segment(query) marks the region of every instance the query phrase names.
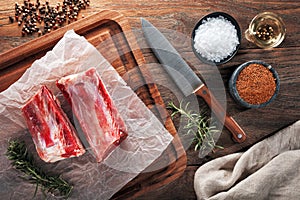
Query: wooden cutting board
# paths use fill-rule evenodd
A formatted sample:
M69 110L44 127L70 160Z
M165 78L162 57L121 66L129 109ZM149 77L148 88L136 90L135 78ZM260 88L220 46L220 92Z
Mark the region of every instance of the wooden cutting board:
M113 199L131 199L147 192L158 188L171 182L181 176L186 167L186 154L176 133L176 130L170 117L165 109L157 109L157 106L165 108L165 106L157 87L153 82L150 74L144 66L145 60L141 51L132 32L129 24L125 17L116 11L104 10L66 26L50 33L37 38L16 48L10 50L4 53L0 54L0 91L4 90L17 80L34 61L45 55L47 51L51 50L56 43L61 39L66 31L72 29L78 34L83 36L98 49L101 54L106 58L147 106L164 124L166 128L174 137L173 141L162 155L146 170L130 182L114 195ZM165 167L159 168L156 165L161 165L163 162ZM156 167L153 172L153 167Z

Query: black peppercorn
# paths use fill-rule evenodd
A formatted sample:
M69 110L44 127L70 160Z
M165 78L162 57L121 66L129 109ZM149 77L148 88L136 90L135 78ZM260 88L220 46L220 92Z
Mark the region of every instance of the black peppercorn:
M58 2L52 7L49 0L45 0L45 3L41 3L40 0L36 0L36 3L29 0L23 0L23 6L20 5L16 2L14 6L15 10L15 14L14 18L9 16L10 23L17 22L19 27L23 24L22 32L22 36L28 34L32 34L37 32L38 35L49 33L53 29L57 29L62 26L67 22L69 24L78 19L79 13L81 9L85 9L90 4L90 0L63 0L63 3ZM43 31L37 27L37 23L42 24L44 23ZM84 15L81 16L84 18Z
M14 18L10 16L9 17L9 22L12 23L14 22Z

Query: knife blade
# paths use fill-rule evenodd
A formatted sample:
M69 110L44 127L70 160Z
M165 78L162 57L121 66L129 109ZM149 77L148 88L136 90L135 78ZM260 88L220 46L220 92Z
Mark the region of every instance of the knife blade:
M219 120L224 121L225 127L232 133L234 140L240 143L244 142L246 138L246 134L234 119L226 113L224 109L208 89L207 87L183 59L177 51L161 32L148 21L142 18L141 17L142 30L148 45L149 45L155 55L164 68L171 77L182 92L186 97L193 93L203 98L210 107L215 114ZM188 87L186 83L187 79L190 85ZM178 76L179 73L183 76Z

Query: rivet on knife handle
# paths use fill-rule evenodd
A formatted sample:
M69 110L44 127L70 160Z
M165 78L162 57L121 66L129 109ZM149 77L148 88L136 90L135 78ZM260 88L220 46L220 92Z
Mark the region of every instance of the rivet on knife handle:
M207 87L204 84L200 87L194 93L197 95L201 96L212 109L212 110L219 119L222 120L225 114L225 119L224 124L227 129L232 133L235 140L240 143L245 141L246 137L246 135L245 133L233 118L226 114L224 109L215 98L214 95L213 97Z
M202 81L194 72L186 62L172 45L159 30L146 20L142 18L141 20L142 24L142 29L147 42L151 48L153 52L160 62L162 66L175 82L176 84L185 96L189 96L190 94L194 93L202 97L212 109L220 120L223 120L225 115L225 126L233 135L234 139L238 142L242 142L246 139L246 135L239 125L231 117L226 114L224 109L218 102L211 94L205 85Z

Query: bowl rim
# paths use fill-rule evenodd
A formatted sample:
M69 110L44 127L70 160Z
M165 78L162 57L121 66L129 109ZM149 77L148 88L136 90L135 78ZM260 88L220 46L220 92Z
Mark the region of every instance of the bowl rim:
M192 49L197 58L203 62L207 64L213 64L218 65L226 63L232 59L235 56L239 49L241 45L242 34L241 29L238 23L235 18L228 14L224 12L218 12L213 12L208 14L204 16L197 22L192 31L191 38L191 43ZM194 45L195 41L194 43L195 32L202 23L203 25L203 21L210 17L212 18L216 17L220 17L218 16L222 16L226 19L231 22L236 29L239 42L239 43L236 47L235 51L233 53L222 60L218 62L211 61L201 56L202 55L195 50Z
M280 81L279 76L276 70L269 64L263 61L259 60L252 60L244 63L237 67L233 73L229 81L229 90L231 95L237 103L244 107L249 108L259 108L267 106L270 103L275 99L279 92L280 86ZM242 70L246 67L250 65L251 64L260 64L268 69L272 73L275 80L276 86L275 92L269 100L261 104L251 104L243 100L240 96L237 90L236 85L237 78Z

